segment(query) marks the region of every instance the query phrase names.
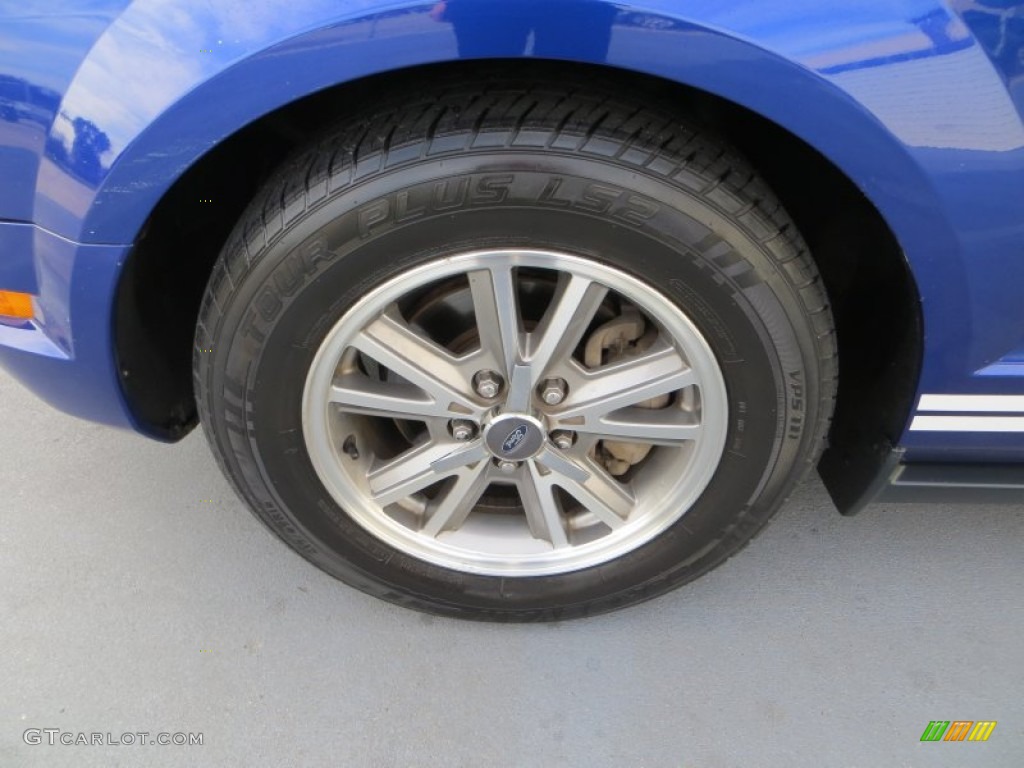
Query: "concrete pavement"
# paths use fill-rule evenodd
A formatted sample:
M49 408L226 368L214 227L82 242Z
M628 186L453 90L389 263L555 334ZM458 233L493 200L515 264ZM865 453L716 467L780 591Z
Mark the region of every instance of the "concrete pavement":
M71 419L50 409L0 374L0 649L0 766L256 766L633 767L878 768L1022 765L1024 749L1024 507L875 506L852 520L835 514L817 480L805 483L769 528L749 548L713 574L651 603L591 620L537 626L494 626L439 619L393 607L339 584L298 558L253 519L222 478L199 431L173 447ZM202 732L202 746L90 745L25 744L24 732L33 728L72 733ZM920 743L925 726L932 720L998 720L988 743Z

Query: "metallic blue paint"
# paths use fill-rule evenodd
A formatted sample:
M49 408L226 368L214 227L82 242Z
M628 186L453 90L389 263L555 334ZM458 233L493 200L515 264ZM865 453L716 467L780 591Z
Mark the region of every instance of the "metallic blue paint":
M117 374L113 340L112 301L119 274L130 249L124 245L86 245L78 244L31 225L0 222L0 247L11 241L5 233L18 232L14 240L28 248L30 269L20 272L22 277L37 280L35 317L32 321L13 324L0 323L0 365L54 406L87 419L130 429L136 427L124 403ZM12 260L9 253L0 253L0 262ZM12 254L22 259L26 250Z
M1024 4L1019 0L897 0L879 4L854 0L790 0L774 3L724 3L719 0L448 0L448 4L378 0L295 0L255 3L225 0L24 0L0 8L0 289L38 290L44 317L26 328L0 328L0 362L56 405L89 418L128 426L131 420L120 398L111 343L111 305L119 268L150 211L179 176L213 146L257 118L310 93L358 78L416 65L481 57L517 57L580 61L654 75L714 93L774 121L828 157L867 195L889 224L907 257L921 294L926 340L920 393L1024 394L1024 305L1019 296L1024 276ZM1024 434L905 433L907 458L1024 461Z

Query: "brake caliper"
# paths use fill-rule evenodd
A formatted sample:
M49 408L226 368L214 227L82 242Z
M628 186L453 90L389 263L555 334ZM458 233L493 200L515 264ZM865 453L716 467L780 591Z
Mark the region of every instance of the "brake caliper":
M619 316L601 325L588 337L584 352L584 364L591 369L613 364L639 355L651 347L657 337L657 328L650 327L636 306L624 305ZM631 467L645 459L653 446L645 444L608 440L602 440L590 452L591 457L600 462L612 476L624 475ZM665 407L670 402L670 395L665 394L637 403L636 407L656 409Z

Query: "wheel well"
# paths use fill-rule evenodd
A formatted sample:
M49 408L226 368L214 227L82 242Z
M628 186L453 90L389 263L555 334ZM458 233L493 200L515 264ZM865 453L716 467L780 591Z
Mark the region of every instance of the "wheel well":
M834 419L820 469L839 508L852 508L893 450L910 410L920 367L922 331L917 290L898 243L878 211L843 173L806 143L761 116L705 92L652 77L588 65L519 60L484 64L478 62L435 65L381 75L329 89L281 108L231 135L197 161L168 191L150 215L127 262L119 286L115 316L115 333L122 388L140 426L153 437L175 441L196 424L191 372L193 336L200 303L212 266L232 227L271 171L294 149L357 105L404 87L428 88L471 71L478 78L483 65L492 69L495 81L507 76L594 82L642 97L644 93L671 98L688 117L723 135L751 161L782 201L806 239L823 277L837 325L841 375Z

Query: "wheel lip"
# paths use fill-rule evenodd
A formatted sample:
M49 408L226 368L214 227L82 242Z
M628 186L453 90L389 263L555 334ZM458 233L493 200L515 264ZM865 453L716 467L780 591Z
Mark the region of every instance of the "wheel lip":
M655 288L617 267L596 259L553 250L512 247L472 250L445 256L401 272L363 296L337 320L325 336L308 369L302 395L302 432L307 452L318 478L341 509L371 535L404 554L444 568L482 576L519 577L560 575L607 563L646 545L689 512L711 482L724 452L729 416L727 392L721 369L709 344L684 311ZM546 268L583 275L629 298L658 320L685 354L700 389L702 411L701 434L684 474L667 495L678 508L675 512L663 510L630 522L593 542L542 553L508 556L479 553L468 556L466 550L421 534L396 521L381 510L369 511L363 506L376 506L345 479L339 448L331 438L328 425L330 417L329 393L335 368L354 335L380 314L381 310L415 286L481 268L495 257L510 259L514 266Z

